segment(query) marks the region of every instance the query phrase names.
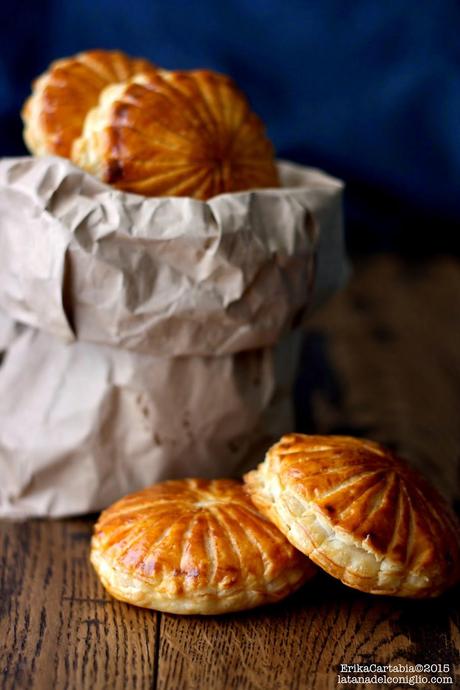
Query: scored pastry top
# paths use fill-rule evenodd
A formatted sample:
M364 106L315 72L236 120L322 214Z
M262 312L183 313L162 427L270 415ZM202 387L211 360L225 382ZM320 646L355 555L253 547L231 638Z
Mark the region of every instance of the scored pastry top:
M251 109L246 98L229 77L207 70L197 70L188 72L157 70L156 72L138 76L120 86L110 87L102 94L97 107L87 116L82 135L75 143L72 150L72 158L74 162L103 181L124 190L150 196L176 195L207 199L220 193L279 186L272 144L267 137L263 123Z
M458 580L460 576L459 526L455 516L445 501L429 483L396 455L378 443L349 437L290 434L272 447L258 469L245 476L247 487L256 506L274 521L292 543L324 569L350 586L370 592L414 597L435 596Z
M164 482L123 498L102 513L95 527L91 552L91 560L103 584L115 597L138 605L176 613L195 613L208 614L239 610L278 600L297 588L317 571L314 565L294 548L274 525L257 511L240 482L229 480L184 479Z
M58 155L70 158L72 146L76 138L80 136L87 113L98 104L100 94L108 85L125 81L137 74L155 72L155 67L148 60L140 58L132 58L120 51L90 50L71 57L61 59L53 62L45 73L35 80L32 94L25 103L22 112L25 127L24 138L29 150L36 155Z

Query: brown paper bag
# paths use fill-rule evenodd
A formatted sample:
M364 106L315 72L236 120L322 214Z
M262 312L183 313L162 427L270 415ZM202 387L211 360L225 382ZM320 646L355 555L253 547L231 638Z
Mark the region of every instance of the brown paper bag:
M319 172L286 163L280 164L283 188L222 195L205 202L184 198L146 198L110 189L61 158L22 159L0 161L0 344L7 351L0 372L0 515L5 517L62 516L97 510L128 492L162 479L193 475L214 477L236 475L262 458L265 448L293 425L290 396L301 335L291 329L301 324L313 299L320 301L342 284L346 274L341 221L341 183Z

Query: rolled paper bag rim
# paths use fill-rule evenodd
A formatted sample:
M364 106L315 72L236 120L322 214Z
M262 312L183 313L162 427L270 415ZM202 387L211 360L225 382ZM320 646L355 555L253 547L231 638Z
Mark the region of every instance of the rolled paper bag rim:
M344 181L328 173L320 168L305 165L285 159L276 159L276 165L281 183L279 187L273 187L255 188L233 192L224 192L204 200L198 199L188 196L147 196L122 190L103 182L76 165L71 160L55 155L38 156L26 155L22 156L0 156L0 165L2 180L2 185L6 180L13 184L20 178L26 180L29 173L35 177L34 169L42 167L47 175L50 162L62 166L60 176L62 180L70 175L75 174L75 179L82 178L81 183L94 194L109 193L113 196L128 197L143 201L160 202L166 199L179 203L190 202L194 205L208 206L221 197L239 197L256 192L264 194L274 192L283 194L300 188L321 186L338 188L343 190L345 186ZM43 185L40 189L41 195L45 190L47 180L43 179ZM54 191L50 185L50 191Z
M315 254L318 262L315 291L333 292L346 277L341 208L342 182L319 171L283 161L278 164L284 187L223 194L204 201L183 197L143 197L110 188L64 159L56 157L26 158L0 160L0 308L11 318L69 341L75 339L108 345L157 356L220 355L274 345L284 333L303 319L313 296Z

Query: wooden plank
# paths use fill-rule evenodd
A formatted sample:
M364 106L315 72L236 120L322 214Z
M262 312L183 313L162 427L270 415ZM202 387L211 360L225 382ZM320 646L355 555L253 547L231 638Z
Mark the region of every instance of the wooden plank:
M397 449L429 475L450 498L458 497L458 461L460 449L460 319L451 316L460 313L460 263L448 257L415 266L395 258L378 257L358 267L347 289L312 316L303 353L302 372L297 390L298 428L306 432L345 433L375 438ZM438 601L421 603L368 596L346 588L324 575L282 605L223 619L202 620L161 616L158 687L163 690L232 690L335 690L339 663L446 663L460 674L459 615L452 604L456 593L449 593Z
M0 690L122 689L157 688L170 690L335 690L340 663L447 663L460 674L460 618L453 604L457 590L434 602L410 602L368 596L349 589L322 574L311 584L279 606L219 618L179 617L157 614L118 603L105 594L87 561L91 523L89 519L0 525ZM460 263L448 257L412 266L399 259L378 257L359 266L348 288L312 316L303 354L303 364L297 392L299 412L298 429L328 433L348 433L373 437L397 448L427 472L449 496L458 498L458 459L460 455L460 319Z
M453 644L450 628L458 634L460 623L458 611L453 610L451 593L438 601L422 603L373 597L348 589L325 575L319 575L317 580L281 605L252 612L207 620L162 616L158 688L162 690L234 690L336 690L340 664L371 664L448 663L453 672L460 673L458 640Z
M61 688L80 690L117 689L147 690L152 687L156 645L157 613L123 605L107 595L97 580L88 561L91 521L68 520L64 521L32 521L19 524L0 523L0 552L1 556L0 585L0 690L57 690Z

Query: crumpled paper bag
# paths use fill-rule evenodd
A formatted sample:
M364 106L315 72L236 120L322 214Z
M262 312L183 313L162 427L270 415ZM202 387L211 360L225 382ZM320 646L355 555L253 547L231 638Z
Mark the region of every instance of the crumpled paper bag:
M329 289L343 277L341 221L341 183L321 173L290 164L280 164L280 175L286 188L218 195L206 202L185 198L148 198L120 192L104 185L62 158L26 158L0 161L0 308L14 319L70 341L77 339L106 344L159 356L226 354L274 344L295 319L300 319L308 303L309 285L313 277L312 260L318 239L327 249L328 261L318 266L318 290Z
M0 346L6 352L0 373L0 516L14 517L71 515L100 509L126 493L162 479L186 476L235 476L261 459L267 446L292 427L291 391L301 335L292 329L303 321L313 296L318 302L342 284L346 274L341 221L341 183L320 172L285 163L279 165L284 188L222 195L205 202L184 198L146 198L113 190L60 158L25 158L0 161Z

